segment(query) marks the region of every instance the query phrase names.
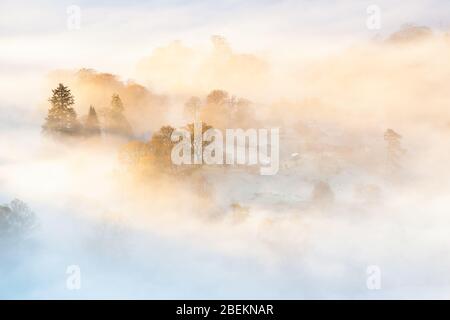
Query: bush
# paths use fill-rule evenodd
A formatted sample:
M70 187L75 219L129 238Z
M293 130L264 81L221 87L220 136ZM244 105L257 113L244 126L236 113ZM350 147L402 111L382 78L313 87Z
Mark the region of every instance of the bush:
M4 205L0 206L0 239L20 237L23 237L29 234L36 226L36 219L35 215L24 202L16 199L9 204Z

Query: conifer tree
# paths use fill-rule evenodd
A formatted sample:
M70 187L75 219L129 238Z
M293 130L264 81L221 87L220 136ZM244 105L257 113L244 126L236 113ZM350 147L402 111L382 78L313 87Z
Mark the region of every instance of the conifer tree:
M88 115L86 119L85 124L84 131L85 129L85 135L90 136L97 136L101 135L101 130L100 125L96 111L94 107L90 106Z
M51 104L46 120L42 128L44 133L54 135L68 135L73 136L79 134L80 128L76 113L72 106L74 103L74 98L69 88L60 83L57 88L52 90L52 97L48 100Z
M130 137L131 137L133 133L131 126L123 113L125 108L119 95L117 94L113 94L111 102L111 106L108 111L106 117L106 129L108 133Z

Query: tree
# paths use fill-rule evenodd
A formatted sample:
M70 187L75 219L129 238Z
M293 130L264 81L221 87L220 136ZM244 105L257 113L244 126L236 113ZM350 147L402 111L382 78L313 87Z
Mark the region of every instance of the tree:
M189 166L174 166L172 162L171 154L173 149L177 142L172 141L171 136L175 129L170 126L163 126L160 130L153 135L149 143L154 160L159 167L165 169L170 169L171 172L178 172L176 173L185 172L191 172L199 167L191 165ZM195 141L194 130L194 124L188 124L183 128L190 133L191 143L191 148L192 156L195 149L195 145L198 141ZM202 124L202 134L212 127L206 124ZM205 147L209 142L203 140L202 146Z
M124 106L119 95L117 94L113 94L111 104L111 111L112 113L116 113L118 114L124 112Z
M205 106L201 108L200 117L202 121L210 124L217 128L231 128L253 127L255 116L253 112L253 108L249 100L242 98L238 98L234 96L230 96L227 91L219 90L212 90L206 98L206 102Z
M75 110L71 107L74 105L74 98L69 88L60 83L57 88L52 90L52 97L48 100L51 104L46 121L42 127L45 134L73 136L80 133L80 127Z
M199 116L199 112L201 107L201 102L199 98L193 96L185 103L184 108L184 116L190 121L197 121Z
M178 142L172 141L172 135L175 130L172 126L163 126L156 132L152 136L148 143L140 141L131 141L122 147L119 153L119 158L121 162L128 170L143 174L163 173L178 174L186 175L192 173L197 169L201 167L200 165L178 166L173 164L171 155L173 149ZM191 153L195 150L194 146L196 143L194 135L194 124L188 124L183 129L189 132L191 137ZM213 127L204 124L202 126L202 133ZM204 141L203 140L203 148L210 142Z
M94 107L90 106L88 115L85 122L84 129L85 135L90 137L95 136L100 136L101 134L101 130L100 125L96 111Z
M406 152L401 146L401 142L402 136L393 130L388 128L384 134L384 139L387 143L387 165L389 171L394 171L400 168L400 160L401 156Z
M190 134L191 143L192 149L192 154L194 157L194 153L196 149L197 151L197 155L198 159L203 159L203 151L204 149L210 142L203 140L203 134L208 130L214 128L205 123L200 123L201 127L201 134L199 131L199 137L195 137L195 123L191 123L186 125L184 129L188 131Z
M171 156L172 149L175 144L171 139L172 134L175 129L170 126L162 126L158 132L154 133L150 141L150 146L156 162L156 165L167 168L167 167L171 167L172 163Z
M133 133L131 126L123 113L125 108L121 99L118 94L114 94L111 101L111 105L105 116L106 127L106 131L111 134L120 135L128 137L132 137Z
M1 239L22 237L32 230L36 227L36 220L35 215L24 202L16 199L9 204L7 204L0 206L0 235Z
M224 104L228 100L229 96L228 92L221 90L212 90L208 95L206 99L207 104L214 105L220 105Z
M130 167L134 167L141 166L150 162L151 156L151 149L149 144L144 142L135 140L136 141L131 141L126 144L120 149L119 156L120 162L125 165Z
M206 98L206 105L201 109L200 116L201 121L212 124L215 128L228 128L230 124L231 111L229 102L230 102L229 94L225 91L221 90L212 90Z
M387 40L388 42L395 43L404 43L411 42L417 40L421 40L426 39L432 36L433 32L429 27L423 26L419 26L412 24L406 24L401 26L400 30L392 34Z
M128 174L139 180L148 178L148 177L161 172L160 168L155 165L155 157L150 146L150 143L134 140L128 142L120 148L119 153L119 160L122 165Z

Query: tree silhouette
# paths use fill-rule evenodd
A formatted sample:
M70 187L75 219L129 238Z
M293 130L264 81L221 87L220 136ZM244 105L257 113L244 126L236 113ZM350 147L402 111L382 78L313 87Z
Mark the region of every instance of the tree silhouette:
M60 83L57 88L52 90L52 97L48 100L51 104L46 120L42 128L45 134L73 136L80 133L80 127L75 110L71 107L74 103L74 98L69 88Z
M208 95L206 99L207 104L220 105L226 103L229 98L229 96L228 92L221 90L212 90Z
M193 96L187 101L186 102L184 106L184 116L190 121L198 121L201 104L200 98Z
M393 130L388 128L384 134L384 139L387 143L387 165L389 171L394 171L400 168L400 160L401 156L406 152L401 146L401 142L402 136Z
M156 165L162 167L171 167L172 163L171 159L171 155L172 149L176 143L171 140L172 133L175 129L170 126L162 126L158 132L154 133L149 143L156 162Z
M200 119L202 122L209 123L217 128L228 128L230 125L230 118L231 110L229 101L231 101L228 92L221 90L213 90L207 95L206 99L206 103L204 107L200 111Z
M221 90L212 90L207 96L205 105L200 108L200 120L204 122L212 125L216 128L233 128L252 127L255 122L255 117L253 108L251 102L247 99L230 96L228 92Z
M37 224L35 215L24 202L16 199L9 204L1 205L0 208L0 240L8 238L18 238L25 236L35 228Z
M94 107L90 106L88 115L86 119L84 127L85 135L89 137L96 136L100 136L101 134L101 130L100 125L96 111Z
M406 24L401 26L400 30L390 35L387 41L393 43L405 43L417 40L422 40L432 36L433 32L429 27L423 26L419 26L412 24Z
M120 97L118 94L114 94L112 97L111 106L111 112L116 113L118 114L123 112L124 110L124 106Z
M127 137L131 137L133 135L133 131L127 119L123 113L125 109L123 102L118 94L114 94L111 101L111 105L109 109L106 114L106 123L105 128L108 133Z
M191 124L187 124L184 128L186 130L190 133L191 144L192 148L192 153L193 157L195 154L195 150L197 150L197 156L199 159L203 159L203 149L211 142L205 141L203 141L203 134L208 130L213 128L213 127L205 123L200 123L201 127L201 132L199 132L200 138L202 139L196 139L195 132L195 123L189 123Z

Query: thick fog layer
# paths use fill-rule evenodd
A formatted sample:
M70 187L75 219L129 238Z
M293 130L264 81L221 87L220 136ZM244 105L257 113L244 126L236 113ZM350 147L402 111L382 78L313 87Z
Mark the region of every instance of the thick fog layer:
M430 22L431 27L391 22L405 18L395 10L377 36L354 30L355 18L331 35L327 26L297 38L271 20L267 6L254 13L255 20L274 25L273 37L283 35L270 46L262 38L244 42L253 29L244 27L242 38L221 20L205 23L199 38L163 30L145 47L136 33L117 50L117 66L112 55L100 59L98 49L91 55L85 46L79 46L80 54L49 61L43 49L27 54L17 48L39 47L37 38L49 49L57 45L60 34L49 32L58 23L50 19L29 46L12 31L0 43L9 47L0 57L0 112L0 298L177 298L204 299L227 298L365 298L449 298L450 266L448 226L450 222L449 122L450 40L448 33L431 22L438 18L419 15L420 0L411 5L419 21ZM279 128L280 165L276 175L263 176L255 166L211 165L193 166L184 171L164 161L163 148L164 128L180 128L192 123L198 117L211 127L223 130L230 128ZM51 103L60 82L72 93L79 132L63 138L49 135ZM87 8L85 28L71 33L74 41L86 44L80 37L92 28L92 33L103 34L107 30L91 21L102 11L101 5ZM123 15L137 17L119 32L146 25L142 16L128 8ZM167 17L180 16L193 9L182 6L156 10ZM311 15L320 21L333 12L343 12L346 8L334 7ZM274 11L288 15L289 1L283 6L271 4ZM34 39L31 31L21 24L16 31ZM91 121L94 117L100 131L93 134ZM360 17L364 28L365 6ZM236 39L236 48L226 34ZM115 107L120 117L110 115ZM44 13L52 17L54 9Z

